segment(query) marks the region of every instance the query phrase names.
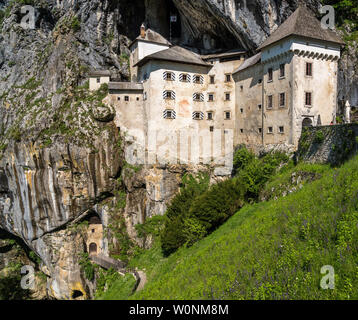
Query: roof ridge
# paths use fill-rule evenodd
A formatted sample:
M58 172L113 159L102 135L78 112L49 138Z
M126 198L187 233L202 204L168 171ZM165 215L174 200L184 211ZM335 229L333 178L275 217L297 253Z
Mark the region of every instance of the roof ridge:
M344 43L337 34L333 31L329 29L325 29L321 27L321 23L315 16L312 11L307 6L300 5L276 30L272 32L270 36L258 47L258 51L289 36L294 35L321 40L325 41L338 43L342 44Z

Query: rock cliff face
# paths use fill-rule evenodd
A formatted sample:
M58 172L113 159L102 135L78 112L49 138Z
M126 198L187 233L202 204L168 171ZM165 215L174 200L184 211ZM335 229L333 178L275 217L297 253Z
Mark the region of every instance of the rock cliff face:
M106 110L104 116L101 102L106 93L104 89L92 94L87 90L86 80L89 69L110 69L113 77L123 80L129 79L128 60L128 45L138 34L140 25L144 21L154 30L182 45L194 47L203 53L223 48L229 49L240 47L252 52L279 24L295 10L299 1L293 0L257 0L253 1L239 0L61 0L38 0L26 1L36 8L37 16L35 29L25 29L20 25L23 18L20 1L0 0L0 227L20 237L40 256L43 263L43 270L48 276L48 294L57 299L72 298L75 291L87 296L89 290L79 268L79 254L85 250L83 237L69 228L69 224L90 212L97 211L106 226L109 218L106 203L115 201L118 178L122 175L126 199L125 204L116 214L123 214L131 237L136 238L134 225L155 214L163 214L168 202L179 188L182 176L186 171L195 172L202 168L141 168L137 170L126 169L121 155L125 146L120 146L120 135L113 122L113 110ZM178 14L178 22L169 33L169 17L172 12ZM306 4L317 11L319 0L307 0Z

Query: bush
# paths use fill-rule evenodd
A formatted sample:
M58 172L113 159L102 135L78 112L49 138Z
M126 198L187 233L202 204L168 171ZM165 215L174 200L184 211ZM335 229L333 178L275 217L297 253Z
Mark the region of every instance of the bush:
M209 190L202 195L196 198L193 202L188 215L198 220L205 229L206 233L210 233L213 231L223 223L243 206L244 202L244 195L245 191L242 184L239 183L238 179L231 179L212 186Z
M235 152L233 160L234 174L235 174L240 170L241 170L247 166L248 164L254 160L255 156L252 152L246 149L246 147L241 147Z
M208 189L209 183L209 175L200 174L195 177L191 175L185 175L183 179L183 187L177 195L173 199L165 215L164 227L160 237L162 245L163 254L168 255L177 250L181 246L185 244L186 240L183 232L184 226L184 219L188 217L188 213L193 200Z

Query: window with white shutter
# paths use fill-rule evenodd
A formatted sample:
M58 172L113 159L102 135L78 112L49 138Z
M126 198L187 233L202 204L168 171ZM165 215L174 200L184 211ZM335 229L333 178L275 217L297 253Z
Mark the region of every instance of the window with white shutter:
M175 81L175 73L167 71L166 70L163 74L163 79L167 81Z
M174 91L171 91L167 90L163 92L163 99L168 100L175 100L176 96Z
M193 83L199 84L203 84L204 82L204 77L201 75L194 75L193 78Z
M164 111L163 114L163 118L166 119L176 119L176 112L173 110L168 109Z
M191 82L191 76L189 74L181 73L179 76L179 81L182 82Z
M194 113L193 111L192 118L194 120L204 120L204 114L203 112L195 111Z
M193 100L196 101L200 102L204 101L204 95L201 93L194 93L193 96Z

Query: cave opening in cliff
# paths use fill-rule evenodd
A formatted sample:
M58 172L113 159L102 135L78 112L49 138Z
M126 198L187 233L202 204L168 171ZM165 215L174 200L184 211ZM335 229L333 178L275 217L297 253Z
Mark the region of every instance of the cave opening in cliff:
M82 297L83 297L83 293L81 291L77 290L73 290L72 293L72 299L78 299Z
M172 0L169 0L167 16L167 20L169 23L169 36L170 42L175 43L179 42L182 34L181 21L180 13L174 4Z

